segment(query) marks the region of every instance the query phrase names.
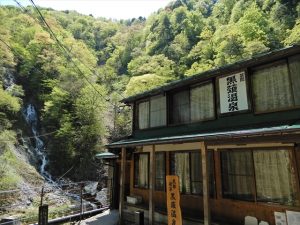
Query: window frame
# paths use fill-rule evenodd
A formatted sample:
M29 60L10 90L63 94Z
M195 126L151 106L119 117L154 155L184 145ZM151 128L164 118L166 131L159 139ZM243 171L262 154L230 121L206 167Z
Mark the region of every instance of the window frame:
M190 86L189 105L190 103L190 123L196 123L200 122L216 120L217 117L216 112L216 89L214 80L208 80L210 81L203 82L199 84L197 84ZM192 122L191 113L191 93L192 89L196 89L196 88L204 86L210 84L212 85L213 99L213 109L214 115L210 118L198 120L193 120Z
M133 153L133 188L138 189L142 189L147 190L149 189L150 173L150 153L148 152L136 152L138 153ZM147 187L141 187L137 184L136 183L136 178L137 174L136 169L136 156L138 155L147 155L148 160L147 161L147 167L148 171L147 172L148 174Z
M135 107L137 109L133 110L135 111L136 118L135 121L135 130L148 130L160 128L168 126L168 99L166 94L159 94L137 101L136 100ZM166 121L165 125L155 126L156 127L151 127L151 98L157 98L159 97L165 97L166 107ZM149 109L148 114L149 112L148 127L146 128L140 128L139 119L139 104L143 103L144 102L148 102L149 104Z
M189 193L185 192L180 192L181 195L187 195L198 196L203 197L203 190L202 188L202 193L193 193L192 190L192 178L191 173L192 175L192 171L191 164L192 166L191 157L191 153L198 153L198 151L201 157L202 157L200 150L181 150L179 151L170 151L169 154L169 170L170 175L174 175L172 169L172 159L171 161L172 154L181 153L188 153L189 155L189 178L190 189L191 189ZM212 169L212 173L213 177L210 180L210 191L209 189L210 194L210 198L216 198L216 181L215 164L216 164L214 155L214 151L209 149L208 152L212 153L211 154L211 159L212 163L211 167ZM203 176L201 173L201 177L202 181L201 182L203 186ZM202 161L200 161L201 163L201 167L202 165Z
M218 150L220 167L220 186L221 190L220 191L221 197L222 199L226 199L234 201L249 202L257 204L265 204L276 205L276 206L280 205L286 207L296 207L300 206L300 195L296 193L296 205L288 205L283 203L277 202L265 201L261 201L257 199L257 189L254 159L253 154L254 151L261 150L265 151L276 150L283 150L288 151L289 158L290 162L290 170L293 171L292 176L294 180L294 187L296 192L299 193L300 189L300 178L297 169L297 167L295 159L296 154L295 153L295 147L293 146L283 146L281 147L264 147L242 148L228 148L220 149ZM251 163L252 163L253 175L253 180L252 184L254 186L250 189L254 190L254 196L253 201L243 200L235 198L232 198L224 197L223 192L223 183L221 159L221 152L226 151L246 151L246 150L250 151L252 160Z
M168 102L167 107L168 105L167 112L167 126L174 126L181 125L198 123L202 122L215 120L217 119L217 115L216 110L217 112L216 105L216 90L214 78L196 84L185 87L179 89L173 90L167 94L167 100ZM204 86L209 84L213 85L212 86L213 98L213 104L214 110L213 108L214 113L213 117L206 119L200 120L196 120L192 121L191 116L191 93L192 89ZM189 95L188 99L189 111L189 118L187 122L180 123L174 123L172 118L173 114L173 95L180 92L185 92L183 91L188 91L188 95Z
M256 202L256 183L253 187L253 183L256 182L255 171L254 167L253 154L253 149L247 149L249 148L242 149L224 149L220 150L219 154L220 162L220 169L221 187L221 195L223 199L228 199L240 201L251 202ZM223 169L222 160L222 152L236 152L234 151L241 152L245 152L249 151L251 155L251 159L252 175L246 175L251 178L252 182L251 192L253 197L253 200L247 199L243 199L238 197L229 197L225 196L224 191L224 185L223 174L222 167ZM239 176L243 176L244 175L240 175L232 174L233 175Z
M166 160L166 152L160 151L159 152L155 152L155 158L157 154L159 154L163 155L164 167L164 175L165 175L163 179L162 177L163 181L163 189L161 190L157 189L156 182L157 178L157 174L155 170L155 183L154 186L155 191L164 192L166 191L166 177L167 173ZM157 166L155 166L155 168L156 170ZM159 179L161 179L160 177Z
M273 62L258 66L254 67L251 67L250 71L251 75L250 74L251 92L251 96L253 108L253 114L256 115L271 113L280 112L296 109L300 109L300 105L298 106L296 105L294 97L294 90L292 84L291 74L290 67L289 58L290 58L297 55L298 54L281 59L277 60ZM254 72L257 71L264 69L267 69L280 64L286 64L287 66L288 73L289 85L291 93L293 100L294 106L288 107L284 107L271 110L262 111L258 111L256 110L256 106L254 90L254 86L253 82Z

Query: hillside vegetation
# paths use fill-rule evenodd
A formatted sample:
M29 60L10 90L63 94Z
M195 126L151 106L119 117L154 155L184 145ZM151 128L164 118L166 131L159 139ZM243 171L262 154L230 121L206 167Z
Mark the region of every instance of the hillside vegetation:
M132 95L171 81L189 76L217 67L243 59L249 58L254 55L300 42L300 2L293 0L179 0L169 4L165 9L161 9L146 19L141 17L136 19L116 21L82 15L72 11L57 11L49 9L41 9L42 14L61 44L61 47L43 23L33 7L27 7L25 12L19 7L5 6L0 7L0 123L0 186L4 179L1 171L6 169L2 166L10 160L6 153L7 149L4 141L8 140L17 145L16 133L17 129L23 130L21 108L31 102L37 107L40 120L40 130L44 133L54 133L43 138L46 142L50 163L48 168L54 176L59 176L73 166L77 166L67 175L74 179L88 179L94 176L93 156L108 141L115 140L130 133L130 109L120 105L119 100L125 96ZM4 84L8 74L14 74L17 85L7 91Z

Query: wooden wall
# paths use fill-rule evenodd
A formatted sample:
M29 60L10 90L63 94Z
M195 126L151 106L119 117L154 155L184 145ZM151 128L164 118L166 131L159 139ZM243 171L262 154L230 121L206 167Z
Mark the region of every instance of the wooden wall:
M218 172L220 169L220 160L218 151L214 150L215 170L215 176L216 192L215 197L210 199L211 211L212 219L216 221L222 221L231 222L231 224L243 224L244 218L247 215L254 216L261 220L266 221L273 225L275 224L274 211L283 212L286 210L300 211L300 206L295 207L285 206L273 203L249 202L222 198L221 176ZM202 196L196 195L187 195L181 194L181 206L184 217L195 218L199 219L203 218L203 200ZM157 151L167 151L166 164L166 173L169 174L168 164L169 166L168 157L168 153L169 151L189 149L189 150L194 149L199 146L197 142L193 143L173 145L156 146ZM132 158L130 173L130 194L142 196L145 205L147 205L149 201L149 189L134 188L134 164ZM166 209L166 193L162 191L154 191L154 201L157 209L165 211ZM299 186L300 162L300 146L296 144L293 152L295 160L296 171L298 191L298 199L300 194ZM150 148L146 146L141 148L137 151L143 152L147 152ZM264 145L269 147L274 144L269 143ZM282 146L291 146L291 144L282 144ZM252 144L244 147L253 147ZM211 146L210 149L215 148Z

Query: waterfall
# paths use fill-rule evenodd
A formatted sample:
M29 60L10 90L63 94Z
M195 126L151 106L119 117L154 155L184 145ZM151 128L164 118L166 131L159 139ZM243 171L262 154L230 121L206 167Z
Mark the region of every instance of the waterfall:
M41 174L47 181L52 182L53 182L51 175L45 169L48 163L47 155L46 155L44 142L39 138L38 127L38 119L36 111L33 105L32 104L28 104L23 110L23 115L27 123L31 128L35 141L35 152L40 162L41 162L39 166L39 170Z
M5 90L11 92L13 89L15 85L15 79L11 70L4 67L3 66L4 71L4 75L3 84Z

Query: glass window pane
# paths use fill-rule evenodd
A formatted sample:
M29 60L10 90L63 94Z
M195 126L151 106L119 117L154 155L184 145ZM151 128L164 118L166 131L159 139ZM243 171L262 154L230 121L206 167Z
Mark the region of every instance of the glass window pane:
M289 205L295 205L296 197L295 178L291 168L291 164L288 150L255 150L253 153L255 172L256 176L257 196L257 200L260 201L275 202L284 204Z
M210 119L214 118L215 113L214 112L214 100L213 87L212 83L210 83L202 86L201 86L191 89L191 94L190 99L191 97L191 121L197 121Z
M180 123L184 123L189 122L190 113L189 96L189 91L183 91L174 94L172 100L172 106L173 108L170 113L171 113L172 123L176 123L174 124Z
M148 154L135 154L134 161L134 169L135 187L146 188L148 188L148 178L149 172L148 168L149 160Z
M203 189L202 168L201 156L200 152L192 152L191 155L191 192L194 194L201 194L203 193Z
M139 107L138 112L139 116L138 114L138 119L139 129L144 129L149 127L149 102L147 101L145 102L139 103L138 107Z
M251 151L222 151L221 154L221 161L222 181L223 197L236 199L247 200L254 200L253 191L253 175L252 156Z
M255 111L259 112L270 111L278 110L294 106L293 98L291 90L290 82L288 72L288 68L286 63L276 65L255 71L253 75L253 88L255 107Z
M300 67L300 55L295 55L297 56L290 57L289 60L289 65L291 77L293 90L294 97L295 103L295 105L299 106L300 104Z
M164 96L160 96L158 97L152 97L150 101L150 127L154 127L167 125L166 124L166 97Z
M171 156L171 174L179 176L180 190L181 193L191 193L190 186L190 172L189 157L189 153L172 153Z
M165 154L163 153L156 153L155 156L155 161L156 159L155 166L156 170L155 177L156 175L155 185L155 189L158 190L165 190L165 171Z

